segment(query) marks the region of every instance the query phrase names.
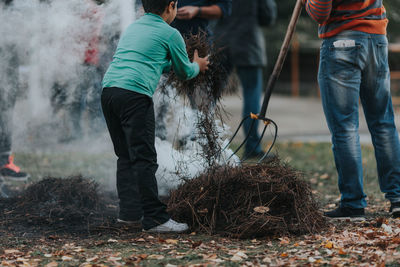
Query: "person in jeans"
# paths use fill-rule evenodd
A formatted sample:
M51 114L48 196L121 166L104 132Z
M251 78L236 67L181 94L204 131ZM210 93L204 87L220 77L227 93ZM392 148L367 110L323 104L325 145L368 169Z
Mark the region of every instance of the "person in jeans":
M0 69L0 146L0 195L6 196L6 194L3 190L2 182L4 180L25 181L30 177L27 173L21 171L19 167L15 165L13 161L14 159L12 155L12 117L18 91L18 55L14 45L3 39L0 44L0 60L1 64ZM11 3L11 1L0 1L0 10L5 10Z
M155 121L152 97L163 71L172 66L176 74L182 79L191 79L197 76L200 71L204 72L209 64L207 58L199 58L196 50L193 63L189 61L183 38L177 30L169 26L176 16L177 10L177 1L171 0L142 0L145 15L128 27L121 37L114 58L103 79L103 90L101 100L103 111L117 157L117 189L120 202L119 222L136 222L141 220L142 226L145 231L162 233L167 232L183 232L189 229L186 223L178 223L171 219L166 210L166 206L159 200L157 184L155 175L157 168L157 156L155 148Z
M275 22L277 15L277 10L275 0L265 0L253 1L237 0L233 2L231 17L219 21L214 30L215 35L218 36L218 45L222 47L226 60L225 65L229 73L235 67L243 89L243 100L244 100L242 112L244 117L248 116L252 113L256 114L260 112L261 108L260 103L262 97L263 87L263 70L267 64L265 42L261 27L265 27L271 25ZM245 146L245 157L258 157L264 154L259 142L260 138L258 131L258 120L255 121L251 129L252 120L246 120L243 126L245 135L250 135Z
M359 121L359 98L362 104L375 151L380 189L391 203L390 211L394 217L400 217L400 143L394 120L390 89L390 73L388 63L388 43L386 35L387 22L386 13L382 0L367 1L304 0L308 14L319 23L319 37L323 39L320 51L320 65L318 77L323 107L328 126L332 135L333 152L338 174L338 184L341 195L340 206L332 211L326 212L325 216L334 218L353 217L364 217L364 209L367 205L363 188L363 175L361 151L358 131Z

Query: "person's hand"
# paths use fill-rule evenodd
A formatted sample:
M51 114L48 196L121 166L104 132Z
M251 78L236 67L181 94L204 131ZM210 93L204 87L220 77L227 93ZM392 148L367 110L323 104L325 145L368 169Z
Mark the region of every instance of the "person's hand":
M190 20L197 16L199 14L200 8L201 7L195 6L185 6L178 9L176 18L183 20Z
M197 48L194 52L193 62L195 62L199 65L200 69L200 70L203 74L207 69L208 71L209 59L208 61L209 56L207 56L203 58L199 57Z
M307 1L308 0L302 0L302 4L305 5Z

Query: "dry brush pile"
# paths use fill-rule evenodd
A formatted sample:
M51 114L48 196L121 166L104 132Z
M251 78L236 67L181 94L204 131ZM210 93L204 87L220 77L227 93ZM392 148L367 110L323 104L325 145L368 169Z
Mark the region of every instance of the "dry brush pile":
M79 176L67 178L47 178L29 186L25 191L21 192L19 196L0 199L0 226L10 227L27 226L31 226L39 229L80 230L87 231L90 226L104 223L109 220L110 215L116 215L106 206L112 201L99 193L98 184L93 181Z
M171 193L171 197L168 204L170 213L179 220L190 223L194 231L205 232L211 234L219 233L233 238L249 238L271 236L294 235L319 232L325 228L326 223L313 196L309 185L303 179L300 173L281 163L278 158L272 162L261 164L236 167L217 167L208 171L197 178L187 182Z

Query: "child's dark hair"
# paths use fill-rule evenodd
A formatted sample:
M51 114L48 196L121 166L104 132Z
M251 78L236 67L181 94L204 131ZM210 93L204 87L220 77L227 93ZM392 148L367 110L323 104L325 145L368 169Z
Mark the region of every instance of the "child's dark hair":
M142 4L145 12L148 13L153 13L159 15L161 15L164 11L167 6L173 1L176 6L177 0L142 0Z

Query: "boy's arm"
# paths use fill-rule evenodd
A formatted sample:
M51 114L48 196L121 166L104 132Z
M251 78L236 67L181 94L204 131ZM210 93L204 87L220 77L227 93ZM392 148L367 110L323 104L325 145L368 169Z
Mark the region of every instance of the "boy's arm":
M332 0L303 0L305 3L306 10L310 17L320 24L321 24L328 20L329 19L332 8Z
M184 80L188 80L196 77L200 73L200 68L198 64L190 62L186 49L185 42L177 30L170 38L169 47L171 59L172 66L176 74L180 79Z

